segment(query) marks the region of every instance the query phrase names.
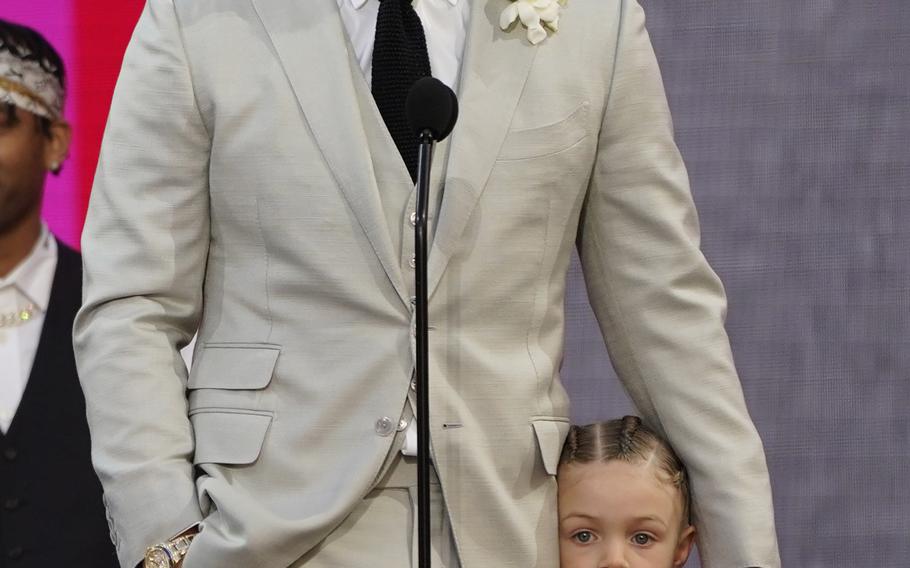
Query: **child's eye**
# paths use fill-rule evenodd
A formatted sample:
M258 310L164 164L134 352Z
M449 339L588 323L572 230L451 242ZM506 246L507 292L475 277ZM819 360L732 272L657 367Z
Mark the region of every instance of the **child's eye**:
M575 540L581 544L587 544L593 541L594 537L593 533L591 531L583 530L574 534L573 537Z
M653 537L646 533L638 533L633 535L632 539L635 544L639 546L646 546L653 541Z

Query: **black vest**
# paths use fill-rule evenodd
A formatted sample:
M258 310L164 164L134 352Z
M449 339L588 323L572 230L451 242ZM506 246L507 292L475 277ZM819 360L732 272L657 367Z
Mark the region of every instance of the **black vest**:
M0 568L43 568L60 567L89 568L114 568L118 565L105 518L100 485L90 462L90 442L83 395L77 376L72 347L72 322L81 302L81 260L80 255L58 241L58 260L48 308L30 377L17 412L7 434L0 434Z

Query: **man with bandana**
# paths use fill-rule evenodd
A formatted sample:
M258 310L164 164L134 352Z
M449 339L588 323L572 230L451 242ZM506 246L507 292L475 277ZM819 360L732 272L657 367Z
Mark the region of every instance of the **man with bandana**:
M40 218L44 183L48 172L58 174L66 157L70 140L70 129L64 118L64 69L60 56L44 38L32 30L0 19L0 568L47 568L53 566L88 568L112 568L118 565L104 515L101 488L90 462L90 445L83 398L73 358L71 338L72 322L81 300L81 256L54 237Z

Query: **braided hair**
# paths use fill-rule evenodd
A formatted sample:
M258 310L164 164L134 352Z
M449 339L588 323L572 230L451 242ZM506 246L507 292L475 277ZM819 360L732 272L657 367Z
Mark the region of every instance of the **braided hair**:
M572 464L582 464L599 462L622 461L632 464L646 464L650 467L654 467L660 478L679 490L683 500L683 519L690 522L690 497L688 477L681 461L670 446L636 416L624 416L623 418L581 426L572 426L567 437L560 460L560 466Z

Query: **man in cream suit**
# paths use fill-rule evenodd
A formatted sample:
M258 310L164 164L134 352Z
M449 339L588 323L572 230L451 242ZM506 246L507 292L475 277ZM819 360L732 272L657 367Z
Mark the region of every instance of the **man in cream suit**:
M83 241L87 291L74 333L99 472L122 565L136 566L149 546L160 545L189 568L410 567L413 523L413 458L401 454L413 425L409 401L414 360L412 178L371 92L369 39L378 0L149 0L128 50L111 111ZM558 566L555 471L568 423L568 399L558 377L563 348L566 274L573 245L580 250L590 297L616 368L647 422L667 435L690 470L703 561L708 568L778 567L769 482L761 442L748 416L723 327L725 301L722 286L700 253L697 220L641 9L635 0L576 0L547 7L520 0L521 20L506 29L511 0L418 0L414 5L425 28L432 71L457 88L462 112L450 142L439 147L432 177L431 248L429 258L432 447L435 472L434 566L548 568ZM199 339L189 374L177 353L198 327Z

